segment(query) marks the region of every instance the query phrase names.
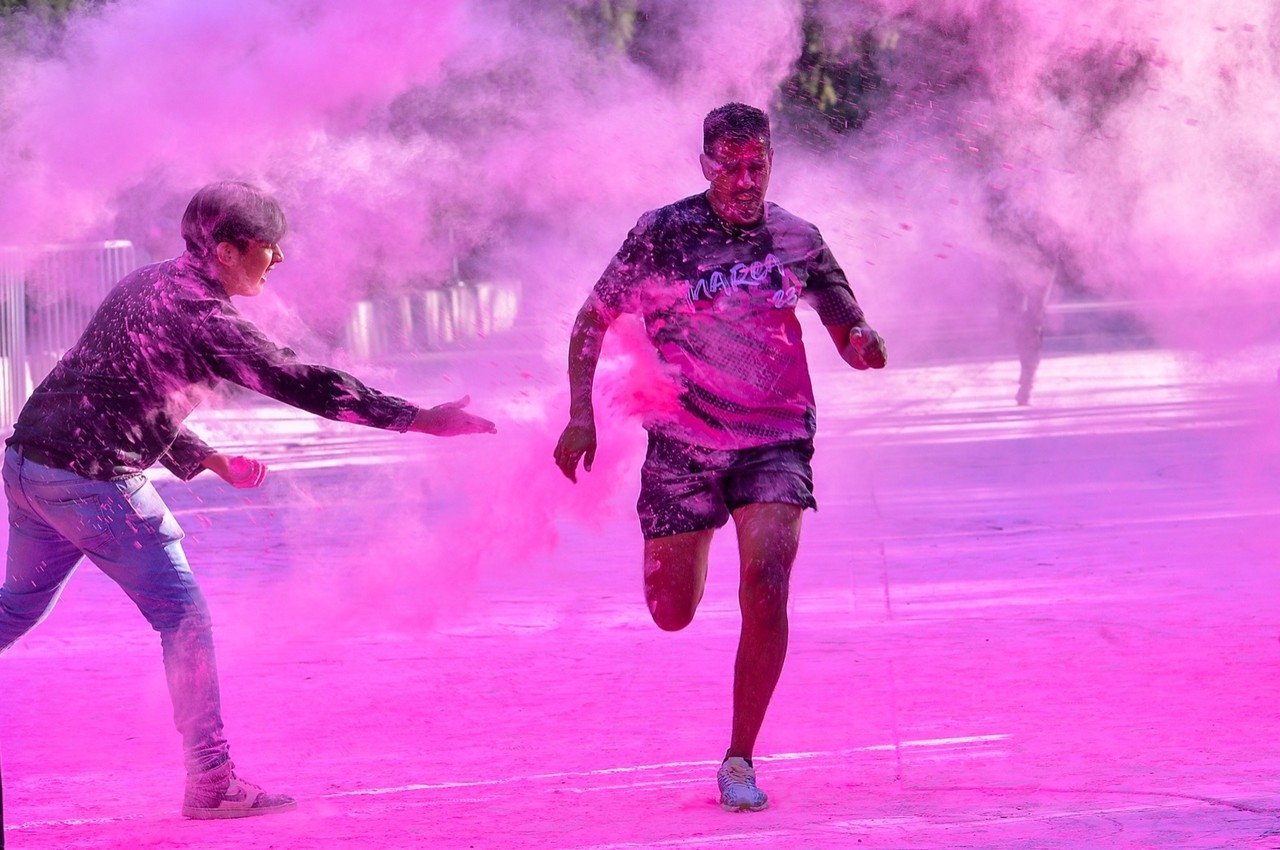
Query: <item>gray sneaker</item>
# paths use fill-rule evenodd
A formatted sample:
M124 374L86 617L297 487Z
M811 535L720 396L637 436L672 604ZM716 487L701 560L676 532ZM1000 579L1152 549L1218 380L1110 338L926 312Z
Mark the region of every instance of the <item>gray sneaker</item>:
M297 804L295 798L280 794L268 794L260 787L242 779L235 774L232 763L228 761L204 773L188 776L181 813L186 817L196 819L223 819L249 817L293 810Z
M721 807L729 811L760 811L768 806L768 796L757 787L754 767L741 757L729 757L724 760L718 772L718 781Z

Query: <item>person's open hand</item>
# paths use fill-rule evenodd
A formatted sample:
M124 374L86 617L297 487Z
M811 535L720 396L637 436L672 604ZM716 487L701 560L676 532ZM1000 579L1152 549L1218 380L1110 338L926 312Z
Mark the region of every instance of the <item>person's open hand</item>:
M584 471L590 472L593 464L597 446L596 428L593 421L589 420L584 422L570 421L562 433L554 451L555 462L565 476L575 483L578 463L582 459Z
M453 436L470 434L493 433L497 431L495 423L481 417L468 413L463 409L471 402L468 395L459 400L445 403L429 408L421 408L410 427L413 431L440 436Z
M265 479L268 469L265 463L245 456L228 456L216 453L205 458L200 464L211 470L226 482L237 488L255 488L261 485Z

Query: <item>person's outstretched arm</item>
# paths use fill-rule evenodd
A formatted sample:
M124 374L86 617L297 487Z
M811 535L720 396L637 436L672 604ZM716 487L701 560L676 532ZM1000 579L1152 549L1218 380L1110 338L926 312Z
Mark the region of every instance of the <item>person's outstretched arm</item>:
M569 480L576 482L577 464L582 460L584 470L589 472L593 465L597 444L597 440L592 397L594 378L603 340L610 322L597 308L594 298L588 300L577 316L570 338L568 364L570 391L570 418L558 441L554 454L556 464Z
M468 396L455 401L419 410L408 430L440 436L453 436L465 434L496 433L496 427L493 422L468 413L462 409L470 403ZM208 469L236 488L255 488L261 485L265 479L268 469L266 463L246 456L230 456L217 452L212 452L199 460L199 467Z
M446 436L497 432L494 423L464 411L470 397L426 408L367 386L353 376L331 367L300 362L292 350L278 346L249 321L230 308L225 307L209 315L202 324L198 351L214 375L305 411L328 419L401 432L410 431Z

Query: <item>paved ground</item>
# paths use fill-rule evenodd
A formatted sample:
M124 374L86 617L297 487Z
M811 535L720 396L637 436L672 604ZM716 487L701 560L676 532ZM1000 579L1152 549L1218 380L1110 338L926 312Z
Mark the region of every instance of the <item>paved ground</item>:
M627 422L606 421L598 469L576 489L559 479L549 460L560 414L540 415L555 391L520 367L459 377L445 361L402 377L430 398L463 385L503 421L499 438L447 442L311 422L275 407L205 412L197 424L225 446L252 445L273 465L267 487L246 495L208 481L160 483L189 533L189 552L214 607L227 721L238 766L252 779L299 796L298 812L249 822L193 823L176 816L182 778L155 639L124 597L90 566L77 573L52 617L0 662L0 730L10 848L678 848L1280 848L1280 755L1277 727L1280 398L1273 350L1214 364L1139 350L1047 359L1032 408L1012 407L1013 364L964 363L853 375L815 356L822 428L817 461L821 510L807 520L792 605L792 652L761 741L760 778L774 805L762 815L726 815L715 806L714 770L727 738L728 683L737 627L731 536L716 541L709 593L693 626L673 636L652 627L640 598L633 502L640 437Z

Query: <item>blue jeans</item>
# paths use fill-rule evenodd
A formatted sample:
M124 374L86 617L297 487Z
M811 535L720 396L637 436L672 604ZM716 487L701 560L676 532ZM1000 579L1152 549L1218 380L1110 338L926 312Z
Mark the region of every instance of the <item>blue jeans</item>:
M127 593L160 636L165 671L174 711L174 722L183 739L187 772L193 774L216 767L229 758L220 712L220 696L209 612L180 544L184 533L152 484L141 474L113 481L98 481L29 461L12 447L4 451L3 480L9 511L9 537L5 580L0 591L0 653L7 649L49 613L78 562L86 556Z

